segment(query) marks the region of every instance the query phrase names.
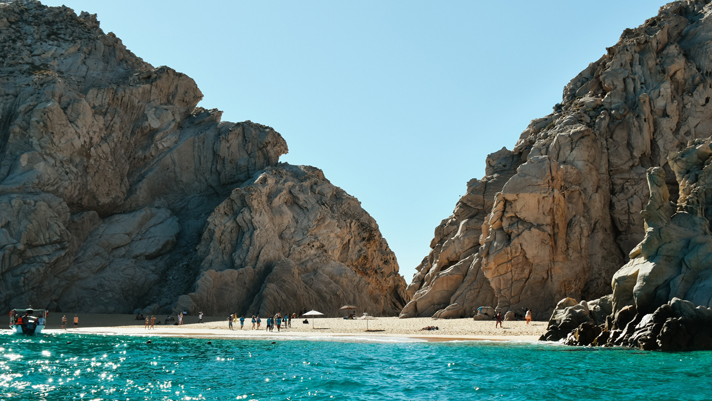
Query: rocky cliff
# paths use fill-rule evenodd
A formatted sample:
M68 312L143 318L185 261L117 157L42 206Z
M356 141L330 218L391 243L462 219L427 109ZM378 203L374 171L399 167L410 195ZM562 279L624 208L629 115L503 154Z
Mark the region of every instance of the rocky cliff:
M332 313L343 303L353 303L374 314L396 314L405 303L405 282L399 274L397 262L375 223L355 199L330 183L319 169L279 164L279 157L288 151L286 142L273 128L258 124L221 122L221 112L196 107L203 96L192 79L167 67L154 68L130 52L113 33L104 34L94 14L77 15L67 7L50 8L29 0L0 2L0 147L0 311L29 304L61 311L130 313L144 307L153 312L184 308L209 313L271 313L313 308Z
M658 15L637 28L625 30L617 44L607 49L607 53L575 77L564 89L562 102L556 105L552 114L532 121L511 151L504 149L488 157L486 177L468 183L467 193L458 202L454 213L436 228L429 255L420 264L407 291L412 298L401 313L402 317L422 316L453 317L471 316L477 307L486 305L523 314L525 308L533 309L534 319L547 319L561 298L594 299L610 292L610 280L619 267L628 262L628 254L645 236L642 211L649 194L644 173L650 167L658 167L667 175L660 185L669 187L670 194L678 194L678 188L668 156L670 152L682 150L689 141L709 135L712 125L712 19L712 7L705 1L680 1L662 7Z
M612 294L591 302L566 300L558 305L543 340L556 340L564 338L569 345L622 345L650 349L672 350L712 349L712 234L710 230L712 214L712 139L694 141L684 150L669 157L669 164L679 185L677 204L672 203L665 181L667 176L662 168L654 167L647 170L650 199L643 212L646 230L644 239L630 253L630 261L614 274L612 281ZM605 306L596 313L589 313L592 305Z

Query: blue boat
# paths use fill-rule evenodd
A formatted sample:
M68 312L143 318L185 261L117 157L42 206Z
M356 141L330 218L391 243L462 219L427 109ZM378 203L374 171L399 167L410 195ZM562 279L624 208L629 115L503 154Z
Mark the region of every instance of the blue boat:
M25 335L41 334L46 324L46 319L49 312L45 309L37 309L29 308L27 309L14 309L10 311L10 328L17 334L27 334Z

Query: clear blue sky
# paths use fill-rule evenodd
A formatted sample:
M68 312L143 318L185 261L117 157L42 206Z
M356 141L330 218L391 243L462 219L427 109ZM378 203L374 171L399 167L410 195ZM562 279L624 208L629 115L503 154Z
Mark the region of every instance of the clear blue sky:
M248 1L146 1L44 0L44 5L68 5L78 13L83 10L96 13L105 32L112 31L136 54L155 66L167 65L194 78L205 97L200 106L224 110L223 121L250 120L274 127L286 140L291 151L281 161L320 167L331 182L359 199L376 221L397 257L403 275L409 283L417 265L427 255L435 227L452 212L469 179L484 176L485 156L504 147L511 149L530 120L549 114L554 104L560 101L563 87L586 66L604 54L605 48L616 43L625 28L634 28L655 15L664 1L643 0L555 1Z

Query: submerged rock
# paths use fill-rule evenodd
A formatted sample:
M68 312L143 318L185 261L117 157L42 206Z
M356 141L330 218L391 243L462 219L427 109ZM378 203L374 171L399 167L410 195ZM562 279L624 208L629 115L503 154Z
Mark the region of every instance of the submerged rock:
M289 150L283 137L270 127L250 122L237 123L221 122L221 111L196 107L203 96L192 79L167 67L155 68L129 51L113 33L104 34L94 14L77 15L68 7L46 7L32 0L0 1L0 246L0 311L28 304L60 311L126 313L145 308L150 311L199 310L211 313L282 313L317 307L328 313L344 303L353 303L373 314L396 314L406 302L405 281L398 274L397 262L375 223L355 199L328 182L319 169L278 164L279 158Z
M504 149L487 157L486 177L468 182L467 194L458 201L454 213L436 228L429 255L419 265L407 292L413 297L400 314L404 317L423 316L450 317L472 316L480 305L495 305L500 312L532 310L534 319L549 318L557 301L564 298L595 299L610 292L610 282L617 270L629 260L629 252L647 236L642 213L649 191L645 180L647 168L656 167L667 175L656 178L655 188L669 189L675 202L679 187L673 176L678 161L668 160L668 153L684 148L689 141L709 135L712 128L712 84L710 80L712 43L705 39L712 34L711 6L705 0L669 3L639 28L625 30L617 44L607 49L607 53L586 68L564 88L563 99L548 116L532 121L511 151ZM636 282L627 274L617 278L622 287ZM670 289L686 287L690 276L684 280L669 284ZM699 285L685 292L702 294L710 292ZM667 207L661 204L659 210L645 213L667 215ZM700 248L695 258L704 258ZM648 268L630 267L637 272ZM657 280L655 271L648 278Z

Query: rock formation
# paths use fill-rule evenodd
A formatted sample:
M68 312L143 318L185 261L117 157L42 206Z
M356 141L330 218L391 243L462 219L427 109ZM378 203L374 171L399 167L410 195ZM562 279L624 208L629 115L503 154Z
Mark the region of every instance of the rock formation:
M558 340L566 337L566 343L574 345L622 345L650 349L674 350L712 349L712 238L709 221L712 216L712 139L691 141L689 148L670 156L669 164L679 185L677 204L672 204L665 181L666 175L662 168L654 167L647 170L650 199L643 212L646 230L644 239L630 253L630 261L614 274L612 281L612 294L592 302L565 300L558 304L543 340ZM589 314L591 304L606 304L603 313Z
M407 291L412 298L401 313L402 317L422 316L457 317L472 316L479 306L490 305L503 312L510 310L522 314L525 308L532 309L534 319L547 319L562 298L593 299L608 294L611 277L628 259L628 254L645 236L642 211L649 194L644 175L648 167L658 167L668 175L657 184L674 194L678 192L667 155L685 147L688 141L708 135L712 128L712 66L710 55L712 51L712 7L704 1L683 1L663 6L659 14L638 28L626 30L616 44L601 58L587 67L564 88L562 103L555 106L553 114L532 121L511 151L504 149L488 157L486 177L470 181L466 195L460 199L453 215L436 228L430 253L419 266Z
M405 282L398 274L398 264L373 219L361 208L358 201L330 183L319 169L279 164L279 157L288 152L286 141L272 128L251 122L235 123L220 122L221 112L196 107L203 96L192 79L167 67L154 68L130 52L114 34L101 31L95 15L79 14L66 7L49 8L30 0L0 2L0 135L0 311L28 305L62 311L129 313L145 307L152 312L187 309L209 313L275 313L313 307L332 314L342 303L353 303L374 314L396 314L405 303Z

